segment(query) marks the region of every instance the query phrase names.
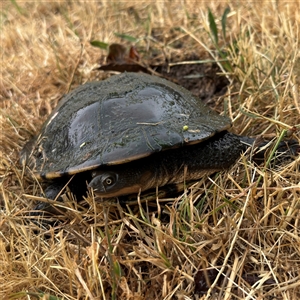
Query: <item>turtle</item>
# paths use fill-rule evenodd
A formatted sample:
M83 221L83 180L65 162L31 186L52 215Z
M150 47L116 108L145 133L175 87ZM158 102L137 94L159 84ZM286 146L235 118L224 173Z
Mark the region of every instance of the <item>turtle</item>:
M255 139L230 133L231 121L228 117L220 115L205 105L184 88L165 79L152 75L128 72L112 76L105 80L87 83L78 87L64 96L45 122L38 135L26 143L21 153L21 162L27 166L38 180L46 182L48 186L45 190L45 196L49 199L55 199L64 185L74 176L69 187L74 194L80 196L91 187L97 197L104 199L139 193L150 189L199 179L204 176L226 169L233 165L245 149L253 144Z

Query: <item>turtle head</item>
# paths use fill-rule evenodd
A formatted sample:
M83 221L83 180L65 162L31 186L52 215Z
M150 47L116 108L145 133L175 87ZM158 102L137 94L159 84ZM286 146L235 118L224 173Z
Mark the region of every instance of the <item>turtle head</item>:
M89 184L89 187L91 187L96 195L104 198L111 197L117 197L123 195L127 195L131 194L138 193L146 188L147 182L150 174L142 174L137 170L126 170L120 167L119 169L111 168L108 170L99 170L92 172L92 179Z

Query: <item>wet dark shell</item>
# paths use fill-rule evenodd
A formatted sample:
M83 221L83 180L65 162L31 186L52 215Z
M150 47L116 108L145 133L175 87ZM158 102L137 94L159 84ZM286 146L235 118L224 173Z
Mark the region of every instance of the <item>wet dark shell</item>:
M35 173L38 178L46 178L50 179L94 169L103 165L116 165L142 158L163 150L181 147L186 145L199 143L230 127L230 120L215 113L193 97L191 93L181 87L166 80L151 75L132 73L124 73L99 82L93 82L82 85L64 97L45 123L38 136L24 147L22 158Z

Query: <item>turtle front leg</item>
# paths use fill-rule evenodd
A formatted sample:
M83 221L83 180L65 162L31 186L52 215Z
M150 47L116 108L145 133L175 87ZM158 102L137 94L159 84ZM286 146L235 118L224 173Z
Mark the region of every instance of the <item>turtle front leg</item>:
M87 183L91 177L88 173L82 173L76 174L70 181L70 178L62 178L58 181L50 182L44 191L44 197L49 200L45 202L40 202L35 206L29 216L39 216L47 214L53 216L61 214L64 210L61 208L55 207L54 202L58 201L59 202L63 202L61 195L65 193L66 185L76 199L79 200L87 194Z
M38 202L30 213L30 216L46 216L44 215L51 216L60 214L59 210L53 205L54 200L61 202L63 202L63 199L59 196L58 196L61 192L65 185L66 184L60 183L53 183L49 185L45 188L44 194L45 198L49 201L45 202Z

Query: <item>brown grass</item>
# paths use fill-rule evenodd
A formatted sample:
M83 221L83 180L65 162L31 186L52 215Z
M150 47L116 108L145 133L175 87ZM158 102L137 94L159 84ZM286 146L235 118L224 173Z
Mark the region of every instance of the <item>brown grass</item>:
M145 62L156 53L158 61L166 57L184 57L189 53L196 53L205 59L217 56L212 40L208 37L207 2L184 1L132 2L33 2L2 2L1 23L1 121L0 170L1 174L0 251L0 299L34 299L38 293L46 299L50 296L66 299L194 299L194 275L201 269L216 268L224 281L206 295L202 299L300 299L300 245L299 212L300 187L299 158L272 170L254 167L246 153L230 171L202 180L181 196L165 204L128 207L102 205L90 197L84 201L90 205L69 202L64 224L55 229L35 231L37 226L28 222L28 211L35 205L33 199L41 194L41 186L27 177L18 163L18 154L27 139L36 133L63 93L84 82L101 79L109 75L93 70L106 53L90 46L89 42L95 39L109 43L122 42L114 33L124 33L141 39L137 45ZM225 74L232 82L227 95L220 99L234 123L234 131L244 135L273 134L279 136L281 131L300 124L299 78L300 74L299 46L299 2L264 1L245 4L224 2L209 4L213 13L219 21L225 8L230 5L231 11L228 20L226 41L220 39L219 47L227 47L235 43L239 53L228 50L233 71ZM173 48L175 40L182 41L183 48ZM256 182L260 175L265 175L258 186ZM245 275L253 276L254 281L245 280ZM160 34L151 38L152 29ZM272 279L273 284L267 286L267 279Z

